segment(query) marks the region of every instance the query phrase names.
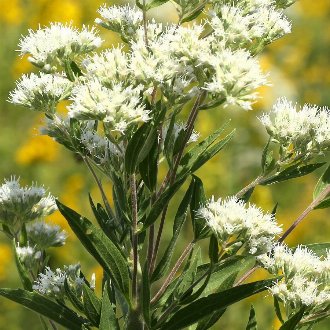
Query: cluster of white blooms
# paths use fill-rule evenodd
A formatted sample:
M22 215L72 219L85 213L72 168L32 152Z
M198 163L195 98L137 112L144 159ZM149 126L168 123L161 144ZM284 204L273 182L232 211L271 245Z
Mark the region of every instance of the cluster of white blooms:
M149 120L149 110L147 110L141 99L141 93L143 89L142 85L134 87L130 86L126 87L121 83L115 84L110 87L106 87L101 84L99 80L95 79L93 80L89 80L84 84L77 85L73 90L71 98L73 102L68 108L70 117L73 118L85 120L100 120L110 124L115 131L124 132L128 125L134 122L145 122Z
M45 187L30 186L32 187L21 187L19 183L19 179L13 178L4 181L6 182L0 186L0 222L4 223L11 228L15 229L23 223L51 214L57 209L54 197L46 193Z
M49 247L56 247L64 245L68 234L57 225L53 225L46 223L42 221L39 221L29 224L26 229L27 231L28 240L41 250L45 250Z
M182 134L186 134L186 130L187 128L185 124L181 122L178 122L173 124L173 126L170 131L171 131L171 137L167 136L169 132L170 127L169 125L163 126L162 131L162 141L166 141L165 140L170 138L174 141L176 141L178 137ZM192 143L198 141L200 134L200 133L195 130L193 130L189 139L187 143Z
M23 247L20 247L19 244L16 247L16 253L19 260L25 267L27 270L31 270L35 268L35 266L39 263L42 256L42 254L40 250L36 249L36 247L27 246Z
M308 152L321 152L330 149L330 108L321 108L315 105L310 105L306 104L301 108L284 98L280 98L273 107L271 112L263 115L260 119L274 142L278 142L283 148L293 147L294 151L299 154L299 153L304 154Z
M41 294L46 295L53 298L60 299L65 299L65 293L64 284L66 279L69 285L78 292L81 291L82 286L84 283L84 279L80 275L80 264L75 265L64 266L64 270L57 268L54 272L48 267L45 268L45 272L39 274L37 280L34 282L33 289Z
M64 25L61 23L51 23L50 27L40 28L37 31L29 30L29 34L21 39L19 44L21 55L30 54L29 60L35 65L47 71L53 71L53 65L62 64L66 61L74 59L78 55L84 54L94 50L100 46L102 42L101 38L97 36L94 28L90 29L84 26L81 31L69 25Z
M303 306L307 307L308 314L319 312L330 308L330 250L324 258L317 257L311 250L304 247L299 247L292 251L284 245L276 245L270 255L259 256L258 259L263 266L271 273L276 275L278 274L283 275L283 279L279 281L270 289L271 293L277 297L287 306L292 307L298 311Z
M62 75L54 75L41 73L37 75L33 73L29 75L23 75L21 79L16 84L16 89L10 93L9 102L29 108L32 110L41 111L48 113L53 113L56 111L56 107L59 102L69 96L73 86L69 80Z
M209 25L213 28L215 37L225 46L234 47L246 47L258 50L259 46L263 46L281 37L286 34L291 32L291 24L284 15L282 10L277 7L274 1L221 1L217 2L210 14Z
M99 18L95 19L95 22L103 27L116 32L121 33L122 37L126 40L128 40L133 37L137 29L140 25L143 19L142 11L131 7L129 5L123 6L115 6L108 7L104 5L99 8L98 12L102 18L102 19Z
M243 50L232 51L228 49L225 49L217 55L209 58L209 62L214 70L214 74L210 82L206 83L204 89L209 92L218 100L223 100L224 106L229 105L238 105L246 110L250 110L252 105L258 97L258 93L254 91L261 86L267 84L266 78L262 73L258 61L251 57L249 53Z
M213 197L207 204L199 209L197 213L199 217L204 218L208 225L217 236L221 243L225 245L229 240L235 239L246 245L247 252L254 255L262 254L270 250L274 242L275 236L281 233L282 229L278 225L273 215L268 213L263 213L261 209L252 204L246 205L243 201L239 200L235 197L230 197L223 200L219 198L216 202Z

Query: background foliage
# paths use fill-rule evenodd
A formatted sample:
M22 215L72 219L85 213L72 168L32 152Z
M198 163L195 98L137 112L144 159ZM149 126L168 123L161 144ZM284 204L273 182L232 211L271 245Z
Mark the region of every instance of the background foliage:
M263 53L262 62L264 69L270 72L270 80L274 86L260 90L263 97L254 107L254 112L215 109L201 113L197 128L202 135L215 129L227 118L232 118L232 126L237 128L237 133L229 148L224 151L221 156L211 160L197 175L203 178L207 195L225 196L236 192L256 176L259 166L259 156L266 138L265 133L256 118L262 111L267 111L278 96L286 96L301 103L307 102L330 106L330 0L301 0L289 9L289 15L294 21L292 34L276 42ZM65 204L85 215L90 215L87 192L91 192L95 200L99 199L98 192L83 165L65 150L46 136L40 136L37 128L41 121L39 115L20 108L15 108L6 101L9 91L14 87L14 81L23 73L31 71L31 65L25 60L21 60L15 51L20 34L26 34L28 28L36 28L38 24L45 25L52 21L68 22L72 21L74 25L91 24L94 19L96 10L104 1L72 0L0 0L0 24L1 44L6 46L0 47L0 124L0 179L15 174L22 177L22 182L27 184L34 180L44 185ZM277 218L285 228L299 215L311 200L316 177L308 176L289 184L283 183L276 186L258 187L252 201L267 210L271 210L275 204L279 203ZM288 240L289 246L299 243L322 242L327 240L330 227L326 211L314 211ZM10 330L23 329L38 329L40 325L38 317L11 302L0 299L0 328L6 329L11 324ZM51 262L53 267L80 260L84 273L89 277L95 271L99 284L101 276L100 271L82 250L71 232L65 248L56 249ZM0 241L0 287L14 287L18 282L10 246L2 235ZM244 302L227 311L226 316L221 323L221 329L228 329L225 324L231 324L230 329L243 329L249 314L249 302ZM266 324L271 324L275 316L272 311L271 298L263 294L256 303L259 327L264 330ZM160 20L162 15L176 19L170 5L154 13ZM106 42L105 46L119 41L114 35L108 32L101 31ZM58 212L51 219L69 231L66 222ZM328 329L330 325L324 322L318 325L317 329ZM245 315L239 321L236 316L237 308ZM256 272L253 279L255 280L261 276ZM112 190L105 185L109 194ZM112 5L121 1L111 1Z

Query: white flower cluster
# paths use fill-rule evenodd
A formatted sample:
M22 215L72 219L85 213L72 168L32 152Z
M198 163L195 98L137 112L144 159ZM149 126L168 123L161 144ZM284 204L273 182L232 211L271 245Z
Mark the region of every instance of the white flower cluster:
M97 35L94 28L90 29L85 27L80 31L69 24L65 25L61 23L51 23L50 27L40 28L37 31L29 30L29 34L21 39L19 45L20 51L22 55L26 54L30 54L29 60L35 65L47 71L53 71L53 65L60 64L73 59L77 56L94 50L101 46L102 40Z
M209 25L213 28L215 37L225 46L234 47L246 47L250 49L254 52L259 50L259 48L291 32L291 24L284 15L282 10L277 6L274 1L254 1L247 0L243 1L218 1L210 13Z
M96 79L88 81L84 84L77 85L73 90L71 98L73 102L69 107L69 116L72 118L87 120L100 120L110 124L115 131L124 132L129 124L133 122L148 121L149 119L149 112L143 104L141 99L142 85L135 87L129 86L125 87L122 83L115 84L108 88L101 84L99 80Z
M315 105L310 105L306 104L301 108L284 98L280 98L273 107L271 112L263 115L260 119L273 141L278 143L284 148L288 148L292 146L294 150L297 154L304 154L310 152L322 152L330 149L330 108L321 108Z
M80 264L64 266L64 270L57 268L54 272L47 266L44 273L40 273L32 288L41 294L46 295L50 297L63 300L65 297L65 293L64 284L66 279L69 285L77 292L81 292L82 285L84 284L84 279L80 275Z
M132 7L128 5L124 6L115 6L108 7L104 5L99 8L98 12L102 18L102 19L99 18L95 19L95 22L103 27L116 32L121 33L122 37L126 40L128 40L133 37L137 29L141 23L143 19L142 11Z
M269 291L281 300L285 305L290 307L297 311L304 306L308 309L305 311L309 314L320 312L327 310L330 306L330 250L324 258L317 257L311 250L304 247L297 247L294 251L283 245L276 245L271 255L264 255L257 258L264 267L271 273L276 275L279 274L283 275L283 279L277 282Z
M20 247L19 244L16 247L16 253L19 260L25 267L28 270L33 270L38 263L39 263L42 256L42 252L35 247L28 246L22 247Z
M282 229L278 225L273 215L267 213L263 213L261 209L252 204L246 205L243 201L239 200L235 197L230 197L224 200L220 199L216 201L212 198L205 206L199 209L197 213L199 217L204 218L209 226L224 246L228 243L232 243L233 239L246 245L247 252L254 255L262 254L270 250L274 242L275 236L281 233Z
M16 89L10 93L9 102L26 107L32 110L41 111L52 114L56 111L56 107L59 102L69 96L72 89L73 85L65 76L59 75L43 74L45 73L35 74L33 73L29 75L23 75L21 79L16 84Z
M15 229L23 223L51 214L57 209L54 197L46 193L45 187L30 186L32 187L21 187L17 178L13 177L9 180L5 180L5 183L0 186L0 221L9 227Z
M42 221L38 221L30 224L26 227L28 240L41 250L45 250L49 247L56 247L64 245L68 234L57 225L53 225L46 223Z

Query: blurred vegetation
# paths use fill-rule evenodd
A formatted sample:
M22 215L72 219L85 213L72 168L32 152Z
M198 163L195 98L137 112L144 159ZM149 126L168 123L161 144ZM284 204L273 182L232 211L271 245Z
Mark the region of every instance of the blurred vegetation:
M202 112L198 120L197 129L203 137L229 118L232 119L230 126L237 128L236 138L228 148L196 174L203 179L208 195L224 196L233 194L252 180L258 174L261 152L267 138L257 118L262 112L267 111L278 96L285 96L298 102L315 103L330 106L330 0L300 0L288 10L288 14L293 22L292 34L272 44L260 58L264 69L270 73L269 79L273 86L261 90L262 99L256 104L254 112L247 112L237 109L218 109ZM42 116L19 108L15 108L6 101L9 92L14 86L14 82L23 73L30 72L33 68L26 59L21 59L15 51L21 34L25 34L28 28L35 28L53 21L67 22L72 21L74 25L91 24L95 18L97 8L105 1L95 0L0 0L0 31L1 35L0 62L1 77L0 82L0 178L4 178L16 173L27 184L34 180L43 184L64 203L86 215L90 215L87 192L91 192L95 199L100 199L92 180L83 165L74 156L47 137L40 136L38 128L42 123ZM275 204L279 204L277 218L285 229L299 215L310 202L316 179L314 175L291 182L269 187L257 187L252 200L266 210L271 210ZM79 261L86 276L90 277L94 271L97 275L97 283L101 283L101 272L84 251L68 228L64 219L57 213L48 220L58 223L71 233L66 246L53 251L51 266L54 267ZM302 224L288 240L288 245L295 245L299 243L322 242L329 240L329 211L314 211ZM0 299L0 329L18 330L23 329L41 329L38 317L11 302ZM1 235L0 240L0 287L14 287L19 284L9 242ZM215 328L231 330L244 329L249 313L250 300L234 307L226 312L226 318ZM260 296L254 299L260 329L278 328L270 296ZM166 6L157 12L153 12L157 18L175 18L172 6ZM107 39L106 46L120 42L114 34L102 31L103 39ZM330 328L330 324L324 322L314 329L324 330ZM111 194L111 186L104 182L109 194ZM259 278L262 274L256 273L252 279ZM189 232L188 228L184 232L188 240ZM166 230L171 233L171 224ZM183 248L184 238L181 243Z

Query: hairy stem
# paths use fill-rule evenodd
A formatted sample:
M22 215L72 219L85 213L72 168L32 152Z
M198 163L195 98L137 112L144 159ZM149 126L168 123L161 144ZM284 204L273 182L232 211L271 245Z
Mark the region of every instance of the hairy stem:
M172 270L164 282L162 286L153 298L152 297L151 304L152 304L158 301L158 300L162 295L163 294L175 275L185 259L191 251L195 243L194 242L190 242L185 249L177 261Z
M132 174L130 178L131 193L132 211L132 241L133 259L133 263L132 286L132 295L134 304L137 305L137 279L138 257L138 238L137 229L138 215L137 202L136 179L135 174Z
M259 184L261 183L264 178L262 175L259 175L256 179L249 184L238 192L236 195L239 198L243 197L245 193L247 193L250 189L254 188Z

